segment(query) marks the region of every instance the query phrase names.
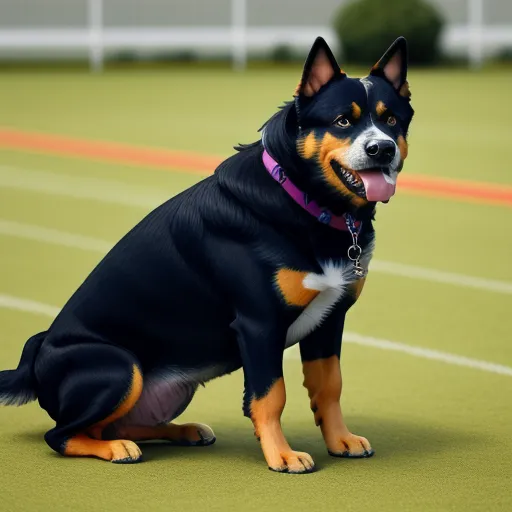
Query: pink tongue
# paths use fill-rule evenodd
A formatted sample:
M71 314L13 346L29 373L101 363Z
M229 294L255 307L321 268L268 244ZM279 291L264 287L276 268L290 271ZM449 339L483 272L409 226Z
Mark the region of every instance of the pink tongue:
M394 195L395 191L395 185L387 182L383 172L381 171L360 171L358 173L362 180L366 191L366 196L369 201L386 201L390 199L390 197Z

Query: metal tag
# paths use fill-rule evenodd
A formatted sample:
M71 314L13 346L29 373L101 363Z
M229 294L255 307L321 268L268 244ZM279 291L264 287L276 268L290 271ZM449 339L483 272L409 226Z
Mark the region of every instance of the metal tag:
M360 278L364 277L364 270L362 266L360 265L359 261L358 261L354 263L354 273L356 276L356 277Z

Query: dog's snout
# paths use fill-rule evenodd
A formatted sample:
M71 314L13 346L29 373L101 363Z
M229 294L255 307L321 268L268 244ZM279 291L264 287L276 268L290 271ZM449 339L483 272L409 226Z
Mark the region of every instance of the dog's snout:
M396 146L394 142L390 140L379 140L373 139L368 141L365 147L365 150L368 156L369 156L377 162L381 164L389 164L393 159L396 153Z
M379 145L377 141L372 141L367 142L366 148L366 152L369 156L373 157L377 155L379 151Z

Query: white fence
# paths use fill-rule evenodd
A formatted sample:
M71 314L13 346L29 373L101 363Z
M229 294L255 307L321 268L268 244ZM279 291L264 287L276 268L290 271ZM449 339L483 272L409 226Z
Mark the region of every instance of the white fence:
M88 52L91 69L98 71L102 69L106 53L113 50L182 49L195 49L200 50L218 48L229 50L232 56L233 66L237 69L244 69L249 51L271 49L281 44L306 49L319 34L335 44L335 35L330 27L321 25L311 26L252 26L247 23L247 0L230 0L230 22L222 26L180 26L164 27L134 26L130 27L108 26L104 23L104 0L87 0L87 23L82 27L34 27L0 28L0 49L5 51L66 49ZM466 53L473 67L479 67L485 55L505 47L512 48L512 24L487 26L484 22L486 0L465 0L467 11L467 24L448 24L442 36L442 47L449 52Z

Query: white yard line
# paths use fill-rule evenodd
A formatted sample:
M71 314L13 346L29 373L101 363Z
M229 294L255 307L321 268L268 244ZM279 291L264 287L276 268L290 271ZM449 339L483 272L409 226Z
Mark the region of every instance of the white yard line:
M43 194L54 195L78 199L86 199L106 203L149 209L154 208L169 198L169 194L164 191L137 186L117 181L87 177L67 175L36 170L0 165L0 188L15 189ZM512 282L476 277L417 266L380 260L373 260L369 269L373 272L452 285L504 294L512 295ZM0 234L71 247L103 253L107 251L113 244L105 241L32 225L16 223L9 221L1 221Z
M470 276L462 274L447 272L423 267L385 261L379 260L372 260L370 267L370 271L423 280L445 284L450 284L458 286L471 288L507 294L512 294L512 282L503 281L477 277Z
M413 346L398 342L366 336L352 332L345 332L343 335L343 343L349 343L389 351L401 352L416 357L433 360L453 365L471 368L498 374L512 376L512 367L502 365L485 361L431 349ZM300 358L298 347L294 347L285 353L286 359L296 360Z
M370 271L380 273L452 285L512 295L512 283L505 281L494 280L435 270L423 267L390 262L381 260L373 260L370 265ZM75 248L105 254L114 244L104 240L37 226L0 219L0 234L29 240Z
M0 219L0 235L9 236L17 238L79 249L85 251L91 251L104 254L109 251L112 246L109 242L94 238L42 227L34 225Z
M13 296L0 294L0 308L8 309L41 315L53 318L59 313L60 309L54 306L49 305L30 300L14 297Z
M109 204L120 205L150 209L155 207L169 199L169 194L164 191L125 183L117 181L81 176L77 176L18 168L7 166L0 166L0 188L13 189L69 198L91 200Z
M345 332L343 337L344 343L350 343L383 350L399 352L419 358L433 360L453 365L465 367L502 375L512 376L512 367L506 366L449 353L425 348L417 347L393 341L365 336L352 332ZM8 295L0 294L0 307L13 310L42 315L52 319L59 313L59 308L50 305ZM285 352L285 359L300 359L298 345Z

